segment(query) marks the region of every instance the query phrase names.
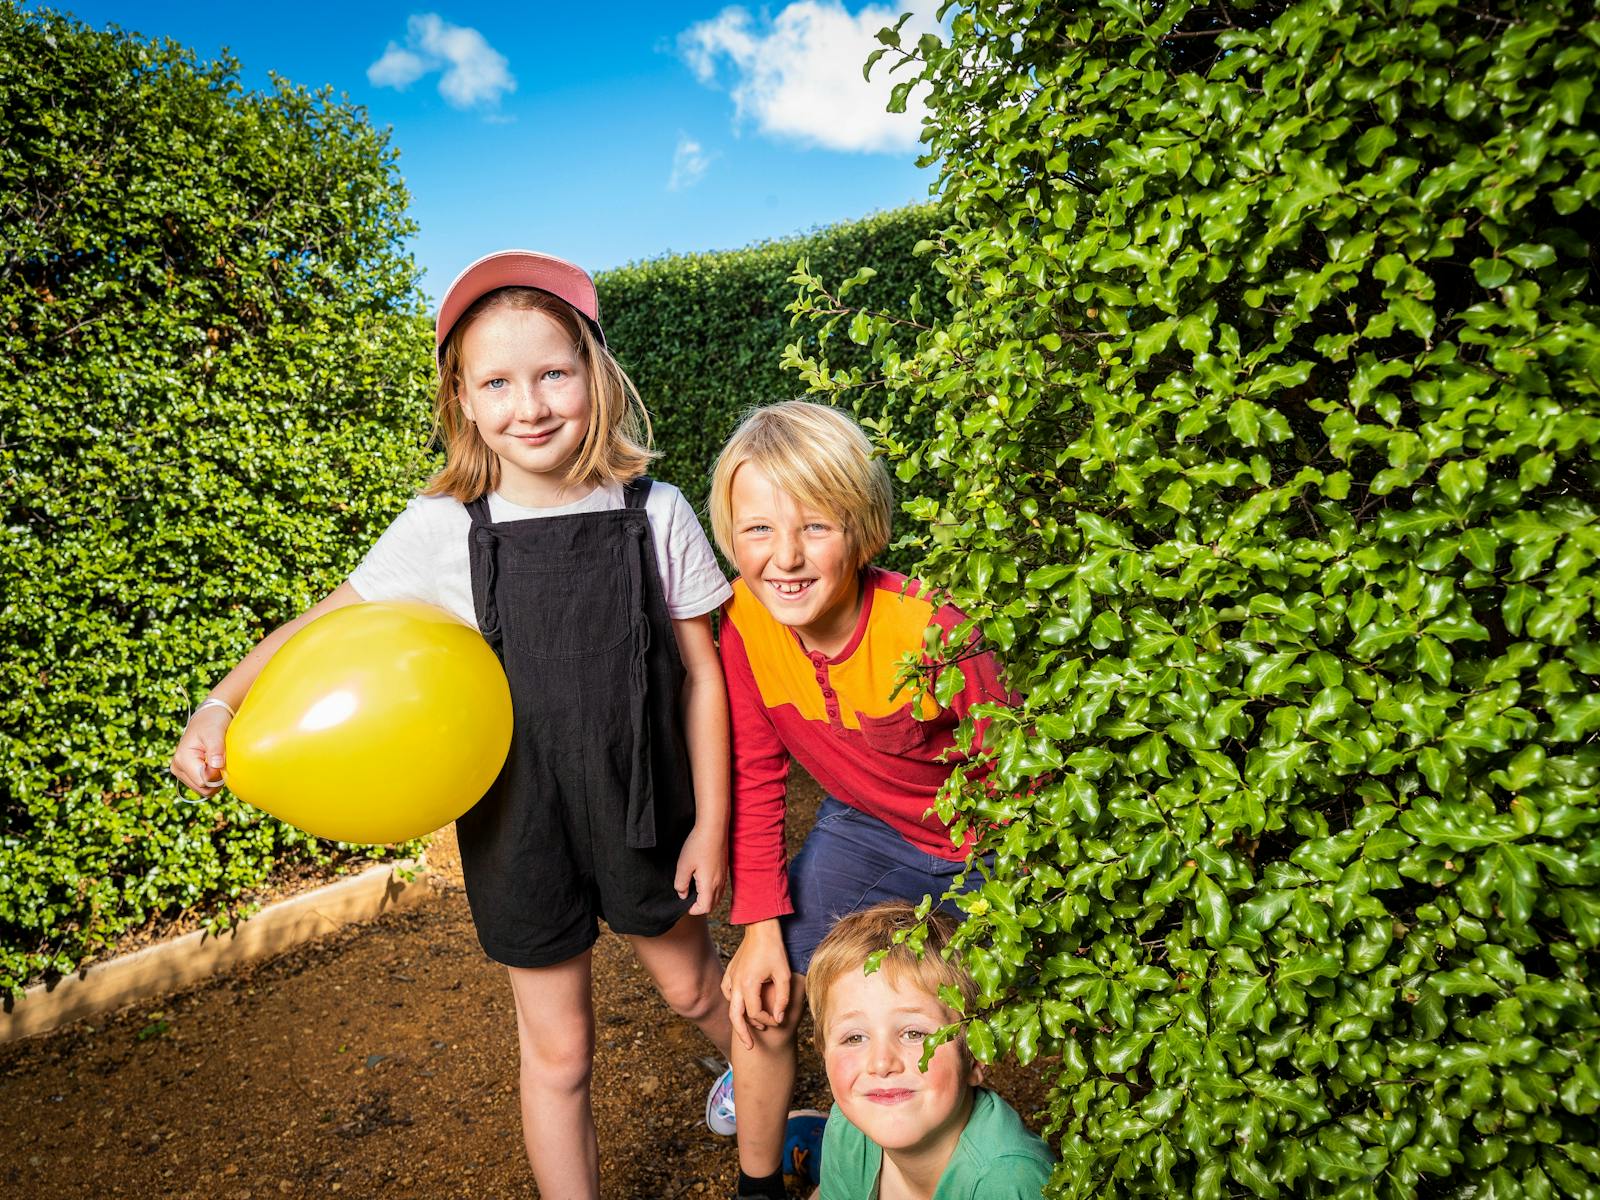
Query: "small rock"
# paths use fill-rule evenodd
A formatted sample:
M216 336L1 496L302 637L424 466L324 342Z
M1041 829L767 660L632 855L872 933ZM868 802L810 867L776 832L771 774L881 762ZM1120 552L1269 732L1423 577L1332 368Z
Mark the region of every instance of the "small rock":
M278 1184L278 1189L281 1194L287 1195L292 1193L294 1185L288 1180L280 1180Z
M237 1176L239 1169L237 1164L229 1163L223 1170L223 1175L229 1177Z

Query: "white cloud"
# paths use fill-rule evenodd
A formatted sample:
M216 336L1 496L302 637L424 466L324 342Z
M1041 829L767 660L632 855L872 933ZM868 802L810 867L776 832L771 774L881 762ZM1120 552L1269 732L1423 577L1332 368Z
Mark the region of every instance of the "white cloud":
M368 67L367 73L369 81L376 86L395 88L402 91L431 69L429 64L419 56L391 41L382 57Z
M696 184L705 173L711 162L698 141L680 133L674 154L672 170L667 186L670 191L684 190Z
M838 150L876 152L904 152L916 147L924 109L917 89L912 91L904 115L886 112L891 89L912 67L890 76L891 56L874 69L871 82L863 80L862 68L870 52L878 46L876 31L895 22L901 7L866 7L853 17L838 0L793 0L773 20L758 22L745 7L729 6L714 18L694 24L679 36L679 52L702 83L716 84L721 61L731 64L734 77L730 89L739 119L752 119L762 133ZM900 30L907 45L923 32L938 31L934 1L915 0L912 17Z
M453 25L432 12L409 16L405 47L391 41L382 56L368 67L367 76L374 86L403 89L428 73L441 72L438 87L440 95L455 108L494 107L503 95L516 90L516 80L510 72L508 62L476 29Z

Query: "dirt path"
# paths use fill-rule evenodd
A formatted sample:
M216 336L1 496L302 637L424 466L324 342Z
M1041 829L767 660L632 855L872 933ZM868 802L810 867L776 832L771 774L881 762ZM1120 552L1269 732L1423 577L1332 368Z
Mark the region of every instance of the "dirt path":
M0 1197L193 1197L197 1200L262 1200L266 1197L527 1197L536 1195L522 1148L516 1093L516 1044L505 972L479 951L446 839L430 856L447 882L440 900L330 937L261 966L38 1039L0 1049ZM666 1009L622 940L606 933L594 949L597 1057L594 1094L605 1194L623 1200L727 1197L737 1176L733 1143L709 1133L701 1117L712 1047ZM807 1048L796 1103L826 1109L829 1100L820 1064ZM995 1081L1026 1112L1039 1098L1033 1078L1012 1070ZM802 833L819 797L807 779L791 799ZM715 932L726 955L737 945L737 931L718 921Z

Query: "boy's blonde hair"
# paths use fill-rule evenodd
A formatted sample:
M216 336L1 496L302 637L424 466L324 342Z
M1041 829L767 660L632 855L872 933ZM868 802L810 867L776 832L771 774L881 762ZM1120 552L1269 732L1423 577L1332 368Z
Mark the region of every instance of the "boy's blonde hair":
M888 545L892 522L892 490L888 473L857 423L847 414L823 404L794 400L750 410L722 450L711 477L709 510L714 536L725 557L732 563L734 542L731 491L735 471L747 462L757 465L777 487L802 506L828 515L841 525L859 570Z
M446 464L429 479L422 492L427 495L448 495L466 504L494 490L499 484L499 461L468 420L460 402L463 337L474 322L487 313L502 309L545 313L569 335L584 367L590 399L589 427L568 474L568 482L594 485L626 483L643 474L653 456L650 419L636 388L585 319L571 305L548 292L528 287L504 287L482 295L457 320L438 351L439 380L435 395L433 437L445 447Z
M879 951L886 951L879 966L890 985L898 989L907 985L945 1003L939 992L942 987L952 988L960 996L962 1011L969 1012L975 1007L978 985L959 958L944 955L958 923L949 915L936 909L927 919L928 930L921 956L906 942L895 943L895 934L914 929L918 924L915 906L903 901L887 901L841 918L817 946L806 974L806 992L815 1027L814 1037L819 1052L825 1052L831 989L847 972L861 972L868 957ZM957 1037L964 1066L973 1062L963 1035Z

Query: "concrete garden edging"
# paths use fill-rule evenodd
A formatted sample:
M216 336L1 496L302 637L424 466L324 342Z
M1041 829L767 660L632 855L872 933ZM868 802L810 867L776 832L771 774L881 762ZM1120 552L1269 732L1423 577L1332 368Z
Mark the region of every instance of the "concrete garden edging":
M273 903L219 935L198 931L88 967L54 982L34 985L18 997L5 999L0 1015L0 1044L46 1033L82 1018L113 1010L135 1001L177 990L223 971L278 954L350 924L416 905L437 894L425 874L422 859L377 864L358 874ZM418 872L412 880L401 879L400 871Z

